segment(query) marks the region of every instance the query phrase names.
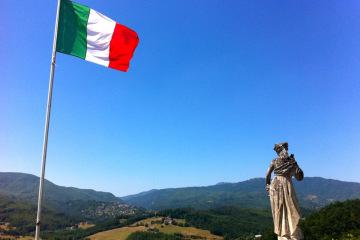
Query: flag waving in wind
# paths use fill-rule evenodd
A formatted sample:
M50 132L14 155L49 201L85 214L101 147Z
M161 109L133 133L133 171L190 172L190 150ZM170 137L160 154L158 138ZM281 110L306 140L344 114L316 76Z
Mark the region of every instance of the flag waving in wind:
M57 0L57 7L56 16L50 72L48 94L46 112L43 147L39 187L37 216L36 221L35 240L40 240L41 212L45 178L45 171L51 108L52 97L56 57L56 52L72 55L104 66L123 71L127 71L129 67L129 63L138 44L139 40L136 32L87 7L69 0Z
M60 10L58 24L57 46L55 51L75 56L107 67L123 71L127 71L129 67L129 63L138 44L139 40L136 32L118 23L96 11L83 5L66 0L61 0Z

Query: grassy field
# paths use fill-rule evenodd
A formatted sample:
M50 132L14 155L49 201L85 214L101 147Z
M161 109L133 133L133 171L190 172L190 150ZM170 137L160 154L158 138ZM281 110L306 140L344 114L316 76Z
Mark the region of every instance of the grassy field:
M35 237L27 236L23 236L25 237L21 237L16 240L33 240L34 238Z
M19 237L12 236L10 235L3 234L1 235L0 236L0 240L4 239L9 240L13 240L11 239L18 240L30 240L34 238L29 236ZM8 223L3 223L5 224L0 224L0 230L13 230L17 228L13 227Z
M139 231L146 231L146 227L142 226L136 226L138 227L132 226L130 227L124 227L111 230L98 233L89 237L92 240L125 240L131 233Z
M78 228L82 229L86 229L92 227L96 226L94 225L96 224L93 224L85 222L81 222L78 224Z
M35 238L33 237L27 236L21 237L17 237L9 235L0 235L0 239L9 240L32 240Z
M185 236L196 236L208 239L209 240L219 240L223 239L223 237L214 235L209 232L208 230L204 230L192 227L183 227L171 225L167 225L162 228L159 227L160 232L171 234L174 233L180 233Z
M89 237L92 240L125 240L131 233L139 231L146 231L157 228L160 232L170 234L176 233L180 233L186 237L195 236L201 237L202 239L213 240L222 240L224 237L213 235L209 231L195 228L193 227L183 227L170 224L166 225L161 223L161 218L150 218L138 222L130 226L115 229L98 233ZM184 223L184 220L180 219L176 219L176 222L180 223Z

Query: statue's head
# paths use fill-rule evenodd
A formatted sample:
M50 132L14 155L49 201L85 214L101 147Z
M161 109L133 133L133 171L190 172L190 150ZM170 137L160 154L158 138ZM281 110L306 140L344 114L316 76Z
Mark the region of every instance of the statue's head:
M287 157L288 155L288 144L287 142L283 142L281 143L275 144L274 149L280 158L281 157Z

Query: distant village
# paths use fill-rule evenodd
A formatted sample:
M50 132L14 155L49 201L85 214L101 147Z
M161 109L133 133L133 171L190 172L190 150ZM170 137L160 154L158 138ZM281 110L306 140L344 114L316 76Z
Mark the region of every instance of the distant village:
M104 217L108 218L109 217L126 216L130 216L135 214L137 209L136 207L130 206L126 204L115 202L107 203L109 202L105 202L100 204L94 208L88 208L81 211L81 215L88 217Z

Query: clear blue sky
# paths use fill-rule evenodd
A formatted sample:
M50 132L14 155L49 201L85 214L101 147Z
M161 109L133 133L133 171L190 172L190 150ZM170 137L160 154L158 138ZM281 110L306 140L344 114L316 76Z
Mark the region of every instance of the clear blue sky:
M50 131L46 177L57 184L108 191L121 196L155 188L208 185L223 181L236 182L255 177L263 177L270 161L275 155L273 144L280 141L287 141L306 175L360 182L360 1L262 1L246 0L152 1L134 0L108 1L82 0L82 3L137 31L140 41L128 73L119 72L66 55L58 54L56 70ZM0 6L0 171L18 171L39 175L49 70L55 15L56 1L25 1L1 0Z

